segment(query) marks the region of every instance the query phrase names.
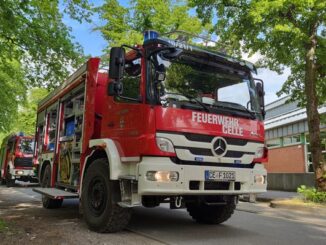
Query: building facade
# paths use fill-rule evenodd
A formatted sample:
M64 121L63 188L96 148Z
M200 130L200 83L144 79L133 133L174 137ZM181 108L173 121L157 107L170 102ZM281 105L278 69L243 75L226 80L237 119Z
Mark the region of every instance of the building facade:
M265 134L266 144L269 150L269 160L265 165L268 173L311 173L314 171L311 161L311 157L306 110L298 106L298 102L285 103L290 97L284 97L266 105L265 130ZM323 155L326 156L326 125L320 125L323 151ZM326 105L322 105L318 110L320 114L326 114Z

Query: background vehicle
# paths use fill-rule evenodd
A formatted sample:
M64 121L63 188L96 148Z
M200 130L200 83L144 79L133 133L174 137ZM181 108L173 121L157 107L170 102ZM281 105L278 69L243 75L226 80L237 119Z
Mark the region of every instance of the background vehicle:
M129 47L130 51L126 55L124 48L111 48L109 75L99 70L100 60L93 57L58 88L40 102L38 110L35 154L40 164L39 178L42 188L33 189L43 195L43 207L48 208L60 207L64 198L80 198L81 210L90 229L100 232L114 232L122 229L127 225L130 218L130 208L136 206L154 207L167 202L174 208L186 207L189 213L197 222L218 224L227 220L232 214L240 194L257 193L266 191L266 172L261 162L266 160L267 152L264 146L264 134L263 119L264 113L263 84L261 80L253 80L251 73L256 70L251 63L238 60L220 53L215 53L173 40L157 37L146 39L143 46Z
M16 135L10 135L5 138L2 143L0 153L0 167L1 169L0 176L2 183L6 183L8 187L14 186L15 180L25 181L38 182L35 173L35 168L33 168L34 137L29 136L25 136L21 133Z

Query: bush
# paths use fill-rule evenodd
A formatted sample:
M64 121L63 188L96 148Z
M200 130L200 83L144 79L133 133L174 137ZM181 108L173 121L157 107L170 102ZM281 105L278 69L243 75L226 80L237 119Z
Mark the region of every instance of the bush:
M317 191L315 188L307 187L304 184L297 189L297 192L301 194L303 197L305 201L311 201L317 203L326 203L326 192Z

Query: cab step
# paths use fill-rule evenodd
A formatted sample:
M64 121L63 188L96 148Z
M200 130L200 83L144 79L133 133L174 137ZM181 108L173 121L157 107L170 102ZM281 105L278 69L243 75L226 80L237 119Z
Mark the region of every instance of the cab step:
M33 188L33 191L39 193L48 197L52 199L66 199L79 198L79 195L76 193L71 192L55 188Z

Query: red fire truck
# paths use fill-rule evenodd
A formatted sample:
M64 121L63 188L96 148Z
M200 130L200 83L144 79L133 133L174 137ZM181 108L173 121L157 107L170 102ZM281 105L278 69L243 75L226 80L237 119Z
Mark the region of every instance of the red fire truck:
M219 224L227 220L232 214L235 208L240 194L260 193L266 191L266 171L261 163L266 160L267 151L264 145L264 102L263 81L252 78L255 68L251 63L233 58L221 53L213 52L163 37L152 36L145 38L144 45L115 47L111 48L109 72L100 69L100 58L91 58L59 87L40 102L38 108L36 142L35 154L40 164L39 178L42 186L33 190L42 194L43 207L48 208L59 208L65 198L80 198L80 209L89 228L99 232L114 232L123 229L128 223L131 213L131 208L136 206L153 207L169 202L171 208L186 208L194 220L201 223ZM125 48L130 49L126 54Z
M25 181L38 182L37 181L33 167L34 138L29 136L25 136L21 133L16 135L17 134L7 136L3 141L0 152L0 168L1 170L0 175L0 179L2 183L6 183L7 186L10 187L14 186L15 180Z

